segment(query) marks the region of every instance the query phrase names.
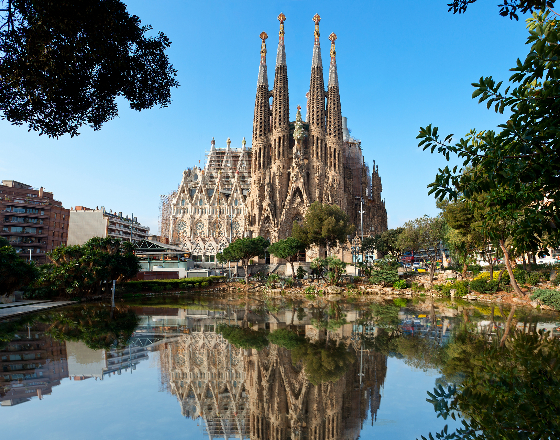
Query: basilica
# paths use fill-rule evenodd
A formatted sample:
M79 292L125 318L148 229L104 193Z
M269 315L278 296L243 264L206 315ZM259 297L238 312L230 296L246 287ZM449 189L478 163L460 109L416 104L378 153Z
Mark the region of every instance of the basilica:
M387 213L381 196L382 184L375 161L371 170L363 158L361 141L350 135L346 119L342 116L336 58L336 34L330 33L330 58L327 87L325 88L320 42L320 16L316 14L313 19L315 25L310 84L307 100L305 121L298 105L295 121L290 121L288 81L285 44L284 13L278 16L280 26L273 85L270 90L267 69L267 34L262 31L259 69L254 113L252 143L248 149L244 138L241 148L232 148L229 138L226 148L217 148L213 139L204 169L196 167L185 171L178 189L169 200L168 218L161 232L173 243L184 247L196 261L214 262L215 255L238 237L263 236L273 242L290 236L293 223L302 221L309 206L314 202L336 204L347 213L358 234L369 235L379 233L387 229ZM325 252L320 249L311 249L305 257L309 261ZM345 260L343 248L336 253Z

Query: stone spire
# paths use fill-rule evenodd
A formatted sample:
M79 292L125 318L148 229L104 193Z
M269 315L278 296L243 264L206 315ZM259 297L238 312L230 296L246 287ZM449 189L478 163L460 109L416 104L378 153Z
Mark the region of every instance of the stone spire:
M269 94L266 61L266 40L269 36L263 31L260 35L262 41L260 53L261 57L257 87L254 116L253 131L253 145L254 149L253 158L253 170L257 171L264 168L267 164L269 136L270 130L270 123Z
M330 56L331 58L329 71L329 75L328 88L334 87L338 87L338 79L336 62L336 58L335 41L337 37L335 33L330 33L329 39L331 42Z
M331 59L329 71L329 77L327 103L327 124L326 128L328 157L327 162L328 167L334 170L341 170L341 153L343 137L342 128L342 119L340 99L336 63L336 58L335 41L337 38L336 34L332 33L329 37L331 44L331 48L330 53Z
M273 93L272 124L272 161L281 160L288 157L289 133L289 99L288 82L284 38L284 22L286 18L282 12L278 17L280 24L279 39Z
M284 42L284 22L286 19L285 15L282 13L277 17L280 22L279 39L278 49L277 50L276 67L281 66L286 66L286 58Z
M266 40L268 36L264 31L259 35L262 41L260 55L261 53L261 58L259 70L258 81L257 85L266 85L268 88L268 80L267 73L266 56L267 52L266 45Z
M312 63L312 67L322 67L321 53L320 48L320 41L319 39L320 35L319 28L320 16L316 13L312 20L315 22L315 30L314 34L315 38L313 53Z
M308 103L308 114L306 118L309 123L309 150L311 157L319 161L324 161L326 156L325 143L325 93L324 82L319 39L320 35L319 28L320 16L317 14L312 18L315 24L313 53L311 75Z

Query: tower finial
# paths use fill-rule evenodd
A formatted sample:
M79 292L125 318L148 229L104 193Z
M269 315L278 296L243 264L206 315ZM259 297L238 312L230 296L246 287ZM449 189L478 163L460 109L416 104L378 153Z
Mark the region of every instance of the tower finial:
M277 17L280 23L280 28L279 33L280 39L283 39L284 35L284 21L286 21L286 16L282 13L280 13L278 17Z
M334 32L330 34L329 39L331 42L331 48L330 53L331 59L332 59L336 57L335 42L337 38L336 34Z
M262 41L261 48L261 62L266 62L266 55L267 51L266 46L266 40L268 37L269 36L265 33L267 32L262 32L259 37L260 37Z
M316 13L313 17L313 21L315 22L315 29L314 34L316 43L317 43L320 36L319 27L319 23L321 19L321 17L317 14Z

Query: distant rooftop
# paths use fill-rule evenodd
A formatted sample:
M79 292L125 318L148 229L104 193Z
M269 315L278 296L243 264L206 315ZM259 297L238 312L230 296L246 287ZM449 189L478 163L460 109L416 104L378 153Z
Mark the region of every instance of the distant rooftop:
M25 184L14 180L2 180L2 185L9 187L15 188L28 189L32 189L34 188L30 185Z

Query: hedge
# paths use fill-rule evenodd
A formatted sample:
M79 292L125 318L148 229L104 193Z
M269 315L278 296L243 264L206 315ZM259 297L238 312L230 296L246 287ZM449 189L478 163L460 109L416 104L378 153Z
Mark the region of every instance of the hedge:
M148 280L128 281L118 286L118 291L123 293L146 292L160 292L168 290L186 290L188 289L206 287L213 283L226 278L223 276L213 276L209 277L198 277L178 279L162 280Z

